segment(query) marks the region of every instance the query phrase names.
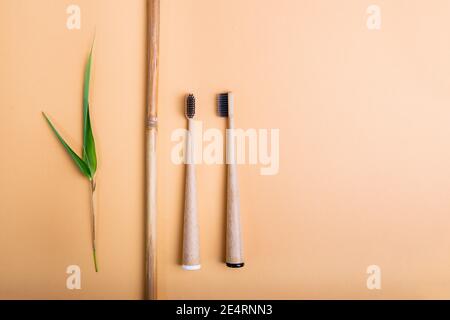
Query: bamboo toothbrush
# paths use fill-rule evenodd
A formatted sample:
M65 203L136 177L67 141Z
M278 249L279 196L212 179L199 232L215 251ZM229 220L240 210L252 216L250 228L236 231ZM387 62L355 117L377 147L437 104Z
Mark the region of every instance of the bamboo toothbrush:
M188 129L186 143L186 171L185 194L184 220L183 243L183 249L182 268L186 270L199 270L201 267L200 263L199 240L199 231L197 215L196 180L195 174L194 147L194 140L193 135L194 125L193 120L195 113L195 95L189 94L186 98L185 114L188 121Z
M227 172L227 208L226 251L226 265L231 268L240 268L244 266L240 219L240 209L238 183L235 153L234 128L234 98L232 92L219 94L217 98L218 112L219 117L228 117L228 127L226 137Z
M146 234L146 255L145 259L146 263L146 291L145 295L146 299L152 300L157 299L156 282L156 217L157 213L156 198L157 195L156 190L156 154L157 122L157 104L158 82L159 60L159 33L160 11L160 0L148 0L147 5L148 35L148 47L147 102L146 133L146 224L145 228Z

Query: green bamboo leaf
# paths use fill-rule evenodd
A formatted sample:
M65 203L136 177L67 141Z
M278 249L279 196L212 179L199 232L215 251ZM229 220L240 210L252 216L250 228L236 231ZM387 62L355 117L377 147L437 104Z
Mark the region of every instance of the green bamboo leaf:
M42 113L50 127L58 139L64 147L67 152L80 170L87 178L92 179L91 173L89 168L85 162L78 156L64 140L55 128L52 123L44 112L42 112Z
M90 78L92 59L93 44L92 44L85 70L84 76L83 99L83 159L89 168L92 177L94 176L97 168L97 161L95 145L90 118L89 103Z

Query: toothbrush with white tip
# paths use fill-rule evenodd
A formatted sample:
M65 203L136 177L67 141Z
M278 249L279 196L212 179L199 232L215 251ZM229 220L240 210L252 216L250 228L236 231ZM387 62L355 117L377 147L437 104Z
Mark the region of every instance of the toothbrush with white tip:
M195 108L195 98L193 94L189 94L186 98L186 108L185 112L188 123L188 129L186 143L186 174L185 195L184 218L183 242L183 246L182 269L192 271L201 269L200 258L199 231L197 212L197 207L196 182L194 158L194 140L193 136Z
M235 156L234 125L234 98L232 92L226 92L218 95L217 99L218 113L219 116L228 118L228 126L226 138L227 170L227 212L226 247L226 265L231 268L241 268L244 266L242 242L240 218L240 205L238 184L236 160Z

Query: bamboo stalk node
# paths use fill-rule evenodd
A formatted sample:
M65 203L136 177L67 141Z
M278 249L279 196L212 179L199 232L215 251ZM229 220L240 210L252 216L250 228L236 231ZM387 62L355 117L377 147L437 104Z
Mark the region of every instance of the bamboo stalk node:
M147 127L150 128L157 128L158 120L158 118L156 117L149 117L147 120Z

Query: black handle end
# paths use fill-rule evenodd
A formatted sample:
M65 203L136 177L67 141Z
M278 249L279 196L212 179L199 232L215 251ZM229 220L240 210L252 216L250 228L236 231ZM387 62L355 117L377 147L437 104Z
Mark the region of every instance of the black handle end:
M244 263L227 263L229 262L226 263L227 267L232 268L240 268L244 267Z

